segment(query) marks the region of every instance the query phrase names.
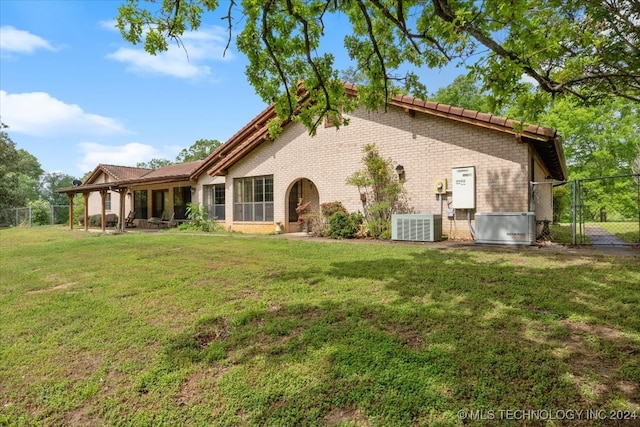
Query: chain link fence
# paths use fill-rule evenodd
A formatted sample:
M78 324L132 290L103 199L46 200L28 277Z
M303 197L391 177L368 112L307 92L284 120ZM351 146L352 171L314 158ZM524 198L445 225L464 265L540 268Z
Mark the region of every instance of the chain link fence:
M640 245L640 174L609 176L582 179L553 184L553 198L549 198L544 188L550 183L531 183L532 201L532 210L536 212L536 216L539 221L547 218L551 209L551 239L563 243L601 245ZM543 239L550 236L537 236Z
M54 205L44 204L40 205L17 208L12 208L0 210L0 227L28 226L45 225L55 225L68 223L69 215L69 205Z

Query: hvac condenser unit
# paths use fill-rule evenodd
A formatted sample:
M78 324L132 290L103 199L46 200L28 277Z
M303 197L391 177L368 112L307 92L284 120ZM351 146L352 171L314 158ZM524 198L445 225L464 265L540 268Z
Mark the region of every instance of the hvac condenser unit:
M476 243L501 244L515 244L530 245L535 243L536 233L536 226L535 213L531 212L500 212L496 213L475 213L475 237Z
M401 214L396 215L392 215L391 223L392 231L392 240L432 242L441 240L442 236L442 216L438 214Z

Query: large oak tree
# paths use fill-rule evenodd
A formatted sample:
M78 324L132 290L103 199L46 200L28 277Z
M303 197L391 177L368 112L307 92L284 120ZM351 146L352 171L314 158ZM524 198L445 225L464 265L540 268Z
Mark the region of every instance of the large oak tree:
M166 49L172 40L178 43L183 32L199 29L203 14L223 7L228 25L230 42L236 36L237 46L249 59L247 78L265 102L277 102L277 111L283 120L295 115L313 131L324 114L355 106L345 98L332 52L340 48L345 49L358 71L365 76L366 83L359 87L359 98L355 102L373 109L381 107L387 97L397 90L419 97L427 97L426 87L415 72L399 72L409 65L418 70L424 67L437 68L451 63L466 64L498 101L519 96L532 114L540 111L552 97L568 96L582 103L598 102L604 98L623 98L636 102L640 101L640 1L636 0L313 0L231 0L220 3L216 0L128 0L119 8L118 25L125 39L133 43L143 43L148 53L155 54ZM335 14L347 18L350 28L342 46L324 46L325 25ZM535 82L535 92L530 91L526 80Z

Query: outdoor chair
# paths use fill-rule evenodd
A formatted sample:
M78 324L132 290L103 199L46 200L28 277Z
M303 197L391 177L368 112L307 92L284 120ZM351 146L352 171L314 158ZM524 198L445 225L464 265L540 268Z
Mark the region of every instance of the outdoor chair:
M168 220L161 220L161 226L168 228L170 228L174 226L175 224L175 214L174 212Z
M159 228L165 224L170 218L167 212L163 210L161 217L150 217L147 221L149 227L154 226L158 227Z
M134 224L135 215L135 211L131 210L133 211L130 211L126 219L125 227L127 228L131 228L136 227L135 222Z

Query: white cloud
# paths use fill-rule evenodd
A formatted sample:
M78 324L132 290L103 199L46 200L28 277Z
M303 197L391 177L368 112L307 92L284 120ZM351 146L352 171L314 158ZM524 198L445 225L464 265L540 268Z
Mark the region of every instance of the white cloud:
M233 55L230 50L223 53L227 42L226 35L226 30L220 27L211 27L192 32L186 32L181 38L182 46L175 43L170 43L167 52L161 52L154 56L141 49L133 48L121 48L106 56L110 59L128 64L127 71L143 74L147 73L168 75L180 78L191 79L211 76L211 67L205 63L212 61L224 61L233 59ZM106 27L109 23L101 24Z
M11 26L2 26L0 29L0 49L4 55L4 53L32 53L39 49L43 49L51 51L56 51L57 49L44 39L27 31L19 30Z
M79 164L77 165L79 170L86 171L92 170L99 164L110 164L124 166L135 166L139 163L143 162L147 162L153 159L174 159L180 148L175 146L166 146L161 149L150 145L136 142L132 142L121 145L108 145L92 142L83 142L77 145L82 157Z
M98 27L104 29L111 31L118 31L117 26L116 28L117 23L118 22L114 19L110 20L106 20L100 21L98 23Z
M64 135L109 135L129 133L122 124L115 119L85 112L82 108L74 104L67 104L43 92L37 92L10 94L5 91L0 91L0 105L2 105L2 121L10 126L11 131L28 135L42 137L54 137Z
M134 142L128 143L124 145L115 146L107 145L91 142L85 142L77 144L82 154L82 158L78 166L80 170L92 170L99 164L111 164L125 166L135 166L140 162L146 162L154 158L166 158L163 152L150 145Z

